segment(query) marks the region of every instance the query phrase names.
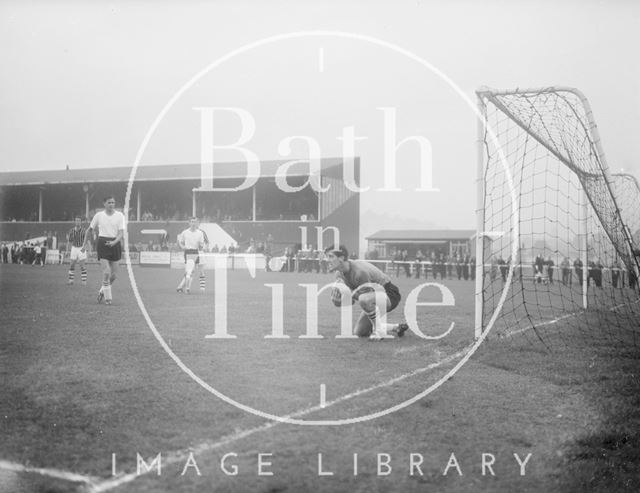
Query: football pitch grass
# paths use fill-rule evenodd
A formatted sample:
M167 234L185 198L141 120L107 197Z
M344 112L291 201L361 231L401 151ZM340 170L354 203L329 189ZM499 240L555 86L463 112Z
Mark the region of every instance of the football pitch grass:
M0 271L2 401L1 406L0 492L117 491L227 491L639 491L640 450L640 350L611 337L608 329L587 334L561 322L545 328L549 350L524 333L507 340L487 341L460 370L432 393L399 410L374 419L338 426L306 426L269 420L240 409L211 394L176 365L151 332L137 304L126 270L121 268L112 306L97 305L98 266L89 267L89 286L66 286L66 267L2 265ZM228 398L265 413L308 421L346 420L382 412L414 397L445 375L473 341L473 282L443 280L455 297L455 307L419 307L418 324L427 335L440 335L455 321L454 329L443 339L426 341L410 333L404 338L375 344L363 339L339 339L341 317L324 292L318 299L318 331L323 339L305 339L307 303L303 284L332 282L331 274L259 273L253 280L246 271L228 271L228 332L238 337L226 340L204 338L214 332L214 275L207 270L207 292L199 293L195 277L193 295L175 293L179 270L134 267L136 281L147 311L167 346L192 372ZM283 330L288 339L265 339L271 332L272 307L271 290L264 284L283 284ZM396 278L404 299L388 320L400 322L407 294L423 280ZM149 462L161 453L163 470L136 475L136 454ZM437 301L441 296L437 288L424 289L419 301ZM482 469L482 453L494 456L493 473ZM523 459L531 453L524 477L513 453ZM260 453L263 463L272 476L259 475ZM227 453L226 470L237 475L226 475L219 462ZM459 466L445 471L453 453ZM199 470L187 466L190 450ZM390 463L378 471L378 455ZM561 344L554 345L554 331L561 335ZM325 474L319 474L319 453Z

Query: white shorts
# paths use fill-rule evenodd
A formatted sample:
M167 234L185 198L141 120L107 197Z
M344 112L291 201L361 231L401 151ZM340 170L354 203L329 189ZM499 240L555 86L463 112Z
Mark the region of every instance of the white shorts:
M87 256L86 251L82 252L80 247L77 247L73 246L71 250L70 256L70 260L73 261L83 261L87 259Z

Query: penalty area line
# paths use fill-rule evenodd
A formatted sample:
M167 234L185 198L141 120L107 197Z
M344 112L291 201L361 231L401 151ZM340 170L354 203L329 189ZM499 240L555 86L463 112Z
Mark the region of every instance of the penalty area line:
M315 406L305 408L284 417L286 418L299 418L367 393L389 386L401 381L447 364L461 357L470 349L472 344L462 350L436 362L372 386L361 389ZM214 442L204 442L188 449L171 452L162 459L162 467L186 461L190 454L196 454L215 450L250 436L283 424L281 421L270 421L258 426L238 431L225 436ZM90 486L86 491L90 493L104 493L128 483L134 481L140 477L149 474L153 469L145 469L137 473L124 473Z
M62 470L51 468L41 468L28 466L18 463L2 460L0 460L0 470L22 473L35 474L46 477L64 480L69 482L82 483L89 486L95 486L102 478L89 476Z

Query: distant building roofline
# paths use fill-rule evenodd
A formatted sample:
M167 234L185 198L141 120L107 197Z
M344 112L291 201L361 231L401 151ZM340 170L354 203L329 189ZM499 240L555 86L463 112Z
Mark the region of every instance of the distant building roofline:
M107 183L129 182L132 166L114 166L112 167L21 171L0 172L0 186L35 186L61 184ZM201 167L199 163L143 165L138 166L134 179L138 182L188 180L201 180ZM247 166L245 162L225 162L215 164L214 170L215 178L247 178ZM268 160L260 162L260 177L274 177L278 168L289 160ZM321 167L322 173L330 173L335 168L341 168L344 159L336 157L321 158ZM291 171L286 176L309 176L301 172Z

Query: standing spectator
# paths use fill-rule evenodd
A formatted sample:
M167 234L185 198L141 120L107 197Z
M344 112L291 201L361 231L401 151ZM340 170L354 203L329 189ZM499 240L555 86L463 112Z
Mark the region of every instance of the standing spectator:
M590 286L593 279L594 284L595 282L595 273L596 267L594 261L589 261L588 263L587 278L587 285Z
M617 261L614 261L611 266L611 275L613 288L617 288L620 275L620 269L619 265Z
M285 253L287 260L287 272L294 272L294 253L293 248L289 247L287 247Z
M295 256L296 262L296 268L297 272L302 272L302 268L303 268L302 264L303 254L301 249L296 252Z
M168 250L169 235L167 231L165 229L165 232L160 235L160 250L163 251L168 251L169 249Z
M319 253L319 263L323 274L326 274L328 269L328 260L326 254L322 249Z
M268 233L266 238L266 242L265 249L271 255L274 249L274 241L272 233Z
M507 276L507 275L509 268L508 264L505 261L501 255L498 260L498 264L501 276L503 282L506 282Z
M31 264L32 261L31 256L31 252L33 252L33 248L31 247L30 243L26 242L19 246L19 264Z
M421 275L422 262L424 258L422 253L420 249L418 249L416 254L415 269L415 279L419 279Z
M453 259L451 255L447 255L446 254L445 259L447 273L447 277L450 281L452 279L453 263Z
M456 272L458 280L461 280L462 278L463 263L463 259L461 255L459 253L456 258Z
M498 272L498 260L496 260L495 256L492 255L490 259L490 277L491 281L494 281L497 276Z
M264 251L265 259L268 271L271 271L269 264L270 261L272 257L272 253L273 243L266 242L264 245Z
M547 270L549 283L553 284L554 265L555 265L553 261L550 256L549 256L546 261Z
M254 238L250 238L249 243L249 245L246 251L246 253L255 253L256 251Z
M466 255L463 260L463 277L465 281L470 279L469 278L470 259L469 255Z
M565 257L560 265L562 276L562 281L563 285L567 285L571 286L572 282L572 275L570 259L567 257Z
M393 260L393 264L391 265L395 264L396 277L399 277L401 265L402 257L402 252L399 250L397 250L394 255Z
M8 247L6 243L2 243L2 263L7 264L8 262L9 247Z
M535 258L534 263L534 282L541 283L543 279L545 261L542 255L538 254Z
M476 260L475 256L470 258L470 278L472 281L475 280L476 274Z
M304 272L311 272L312 270L312 254L311 245L307 245L307 247L304 253L303 264L304 262Z
M41 246L41 256L42 264L43 266L45 262L46 264L46 253L48 249L48 244L46 238L40 246Z
M596 287L601 288L602 288L602 283L603 271L604 267L600 261L601 260L597 259L594 266L594 279Z
M438 254L434 254L433 258L432 271L432 275L434 279L434 280L438 279L438 275L440 274L440 268L441 270L440 262Z
M573 265L577 276L579 285L582 286L583 282L583 262L578 258L576 258Z
M410 264L408 258L408 252L406 249L402 251L402 260L405 271L406 276L407 278L411 277L410 268Z
M313 250L312 255L312 261L317 275L320 271L320 264L319 253L317 250Z
M20 264L27 264L31 265L34 259L34 255L33 254L34 250L30 242L25 242L21 245L20 252Z

